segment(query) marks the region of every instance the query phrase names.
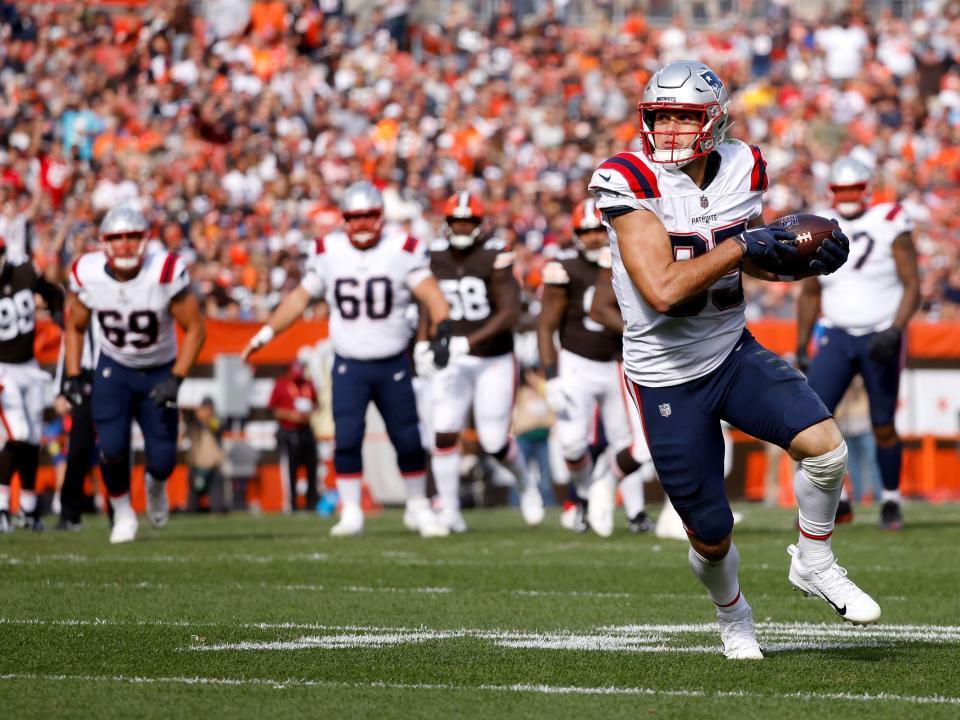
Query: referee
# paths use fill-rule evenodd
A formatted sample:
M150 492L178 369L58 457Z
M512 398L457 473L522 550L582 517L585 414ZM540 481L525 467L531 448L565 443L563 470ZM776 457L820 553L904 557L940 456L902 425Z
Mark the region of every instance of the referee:
M73 407L70 411L71 423L68 440L67 464L63 484L60 491L61 509L57 529L64 530L78 529L81 523L81 514L85 501L83 491L84 481L93 466L97 463L96 440L92 416L91 402L84 402L78 407ZM81 378L88 395L99 354L99 339L95 330L95 323L90 323L87 328L81 360ZM64 349L61 343L55 387L62 388L64 355ZM68 402L61 392L57 399L57 404Z

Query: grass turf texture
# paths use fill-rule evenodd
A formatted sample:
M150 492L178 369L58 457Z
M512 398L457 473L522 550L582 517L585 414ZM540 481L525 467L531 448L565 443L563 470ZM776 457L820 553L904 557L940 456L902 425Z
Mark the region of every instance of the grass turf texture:
M786 544L795 541L791 512L747 505L735 535L742 559L741 578L769 655L762 663L732 662L721 657L712 607L687 567L685 543L631 535L621 525L611 540L563 532L553 512L542 528L525 529L516 510L480 511L467 515L471 533L427 542L403 529L400 510L369 519L363 538L332 540L326 534L332 521L308 517L174 517L166 529L155 532L142 516L139 540L131 545L109 546L105 522L95 519L78 532L0 535L0 704L8 717L193 717L218 713L229 718L308 715L338 717L710 717L767 718L784 716L954 718L960 714L960 626L960 583L960 506L911 505L906 507L907 527L900 533L882 533L875 526L876 509L861 508L854 524L840 527L834 539L840 560L883 607L882 627L862 631L841 622L823 602L804 598L788 586Z

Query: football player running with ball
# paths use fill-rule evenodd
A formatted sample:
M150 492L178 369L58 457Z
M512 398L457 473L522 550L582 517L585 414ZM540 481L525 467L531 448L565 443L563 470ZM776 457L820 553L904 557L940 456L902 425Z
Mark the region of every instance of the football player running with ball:
M587 515L590 527L601 536L612 535L615 485L618 481L628 521L635 532L645 532L654 528L644 511L643 480L653 477L653 467L635 408L629 408L620 365L622 332L609 330L589 317L601 268L610 266L609 241L595 202L592 198L578 204L573 213L574 246L563 251L543 268L544 291L537 329L540 358L547 380L547 400L556 414L559 440L570 477L581 502L588 500ZM597 468L592 467L588 440L595 410L598 406L611 449L601 459ZM558 355L554 342L554 333L559 335L560 351ZM646 473L638 472L645 464Z
M883 529L898 530L902 525L899 488L903 448L894 423L904 347L902 334L920 302L917 256L912 237L912 221L899 203L885 203L869 206L871 171L853 157L836 160L831 169L830 185L834 206L817 214L836 219L851 241L851 260L834 275L804 279L798 307L798 367L807 373L808 382L832 413L855 375L861 374L869 399L871 419L876 443L876 455L883 486L880 524ZM807 347L813 327L822 309L824 331L812 362L807 357ZM849 501L842 497L837 519L851 516Z
M346 231L337 231L320 238L301 285L288 295L250 342L242 355L245 359L298 319L312 302L322 299L330 308L330 336L335 352L332 393L335 440L334 466L341 505L340 521L330 530L334 537L358 536L364 531L364 516L361 508L362 452L367 407L372 401L382 416L398 458L399 468L407 486L407 519L422 537L446 536L450 533L433 512L426 497L426 455L419 433L416 400L412 384L413 369L406 354L412 331L406 314L412 301L424 305L432 335L448 316L448 306L430 270L425 244L397 229L384 227L383 202L380 192L370 182L360 181L348 186L340 203Z
M766 168L759 149L725 137L729 123L727 90L714 72L703 63L678 60L653 74L638 105L642 152L623 152L602 163L589 181L611 235L614 286L624 321L624 364L628 387L639 409L656 469L662 484L689 532L689 565L715 603L724 655L732 659L762 659L750 608L738 579L739 554L732 540L733 517L723 483L723 444L721 420L786 449L799 464L793 485L799 506L800 537L797 546L790 545L789 580L797 589L825 600L847 621L873 623L880 617L879 605L851 581L832 553L831 538L846 462L846 445L830 413L801 375L778 356L762 347L745 327L741 271L772 282L779 276L759 269L753 261L775 264L795 255L794 236L777 226L761 226L761 196L767 185ZM838 230L820 245L810 271L823 274L834 272L847 260L848 239Z
M471 406L480 445L519 488L521 514L528 525L539 525L544 519L543 501L536 483L529 480L525 464L510 430L517 369L513 352L513 331L521 312L520 288L513 274L514 253L501 240L490 236L484 222L484 206L480 199L466 191L450 196L445 207L445 237L431 244L431 267L450 306L449 363L434 377L431 389L434 402L432 429L435 434L432 469L442 507L441 517L453 533L466 531L459 500L460 463L459 438Z
M90 402L101 454L101 472L115 513L110 543L130 542L136 538L138 520L130 502L131 423L135 418L145 438L147 511L151 524L159 528L170 518L165 484L176 464L179 417L176 403L179 387L196 360L205 339L205 325L199 302L191 289L185 261L174 253L146 248L149 226L143 214L131 207L121 206L108 211L100 225L101 250L77 258L70 270L70 287L65 320L65 367L64 396L74 405ZM88 322L97 322L101 352L91 387L83 380L81 360ZM184 330L183 342L178 351L174 322Z

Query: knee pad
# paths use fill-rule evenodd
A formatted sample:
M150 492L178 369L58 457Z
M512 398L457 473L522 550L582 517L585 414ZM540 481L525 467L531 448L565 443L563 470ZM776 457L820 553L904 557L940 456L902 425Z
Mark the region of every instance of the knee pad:
M344 447L338 445L335 449L334 456L334 464L335 470L338 475L362 473L362 446Z
M585 441L566 445L564 445L562 449L564 458L568 463L577 464L587 456L588 447Z
M803 472L811 483L824 490L834 490L841 485L847 466L847 459L848 453L845 441L841 441L840 445L830 451L819 456L805 458L799 462Z
M693 535L705 544L714 545L719 543L732 533L734 524L731 510L727 507L723 511L717 510L690 519L688 526Z

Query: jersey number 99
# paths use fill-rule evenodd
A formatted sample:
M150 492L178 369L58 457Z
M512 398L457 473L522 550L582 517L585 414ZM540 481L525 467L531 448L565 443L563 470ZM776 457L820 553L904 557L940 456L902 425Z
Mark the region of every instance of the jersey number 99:
M0 341L6 341L14 339L19 335L31 332L35 325L35 304L32 291L25 289L17 292L11 297L0 298Z

